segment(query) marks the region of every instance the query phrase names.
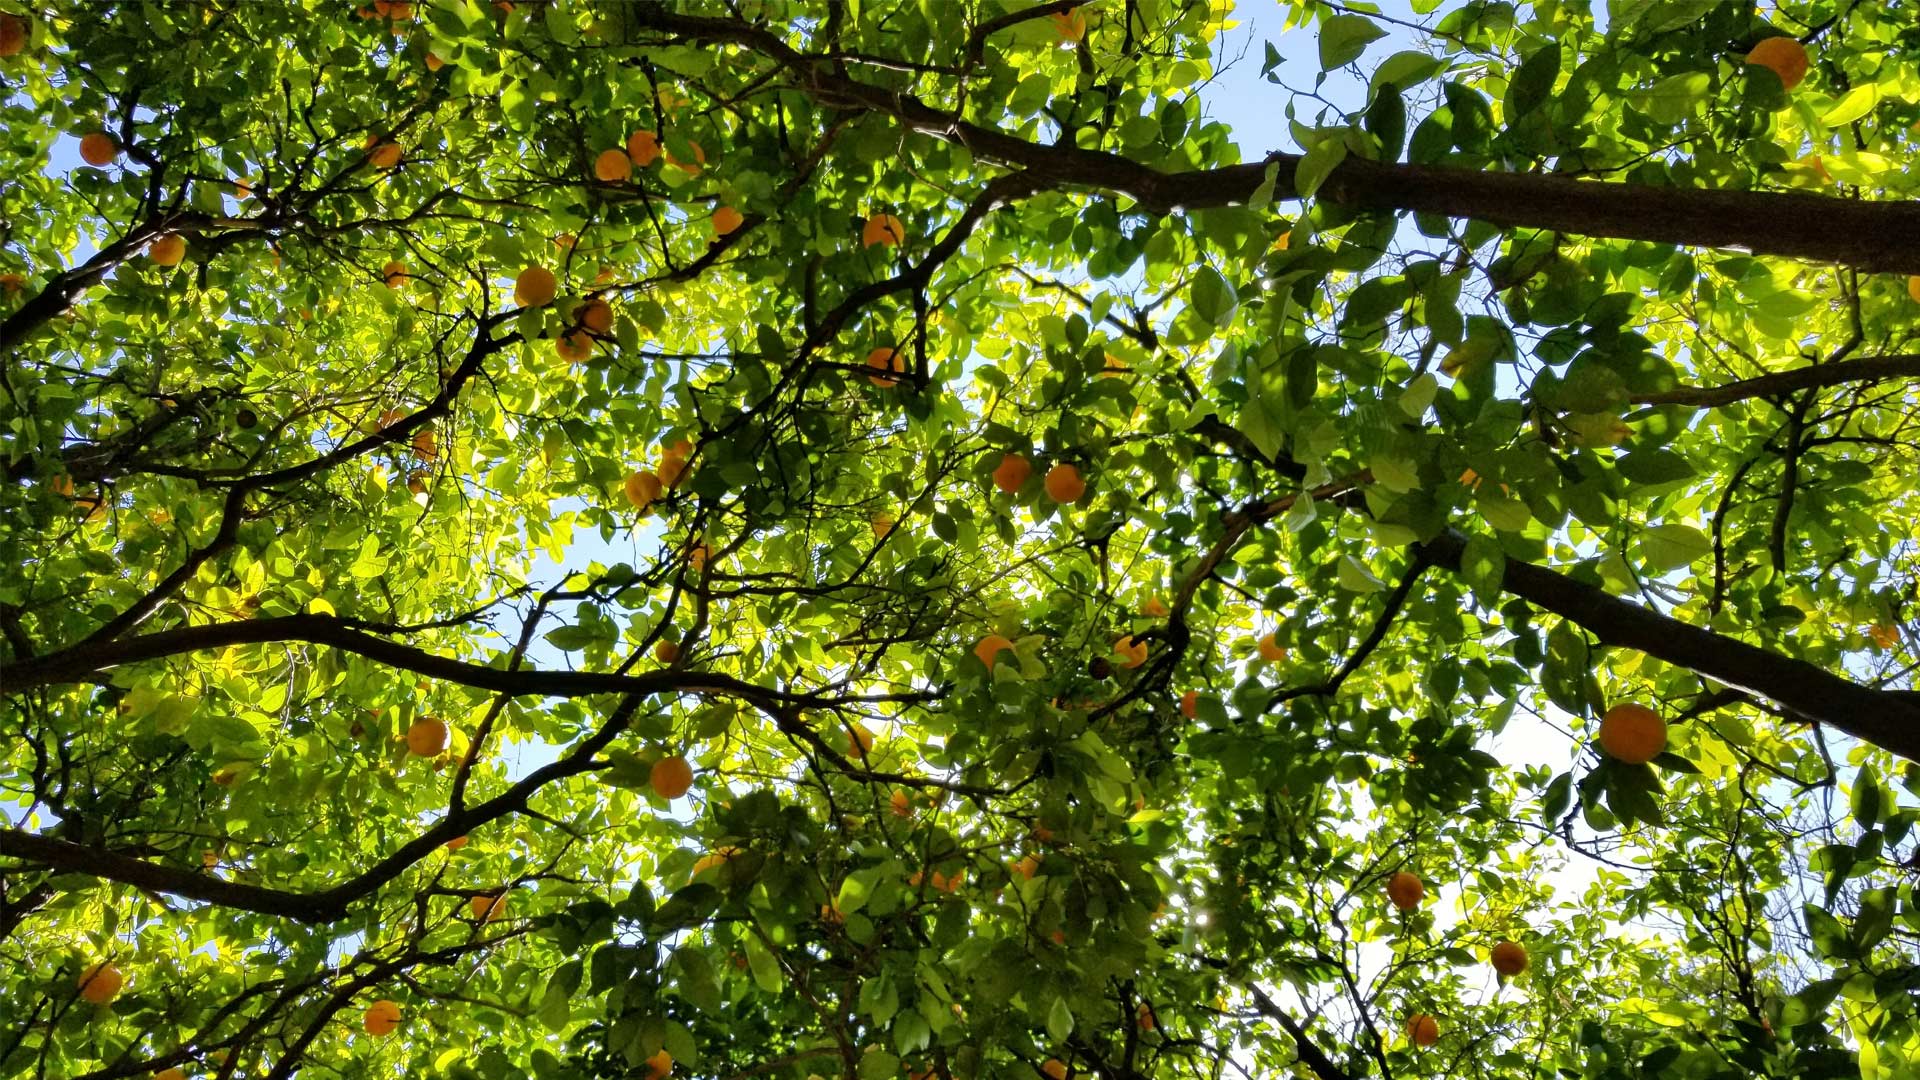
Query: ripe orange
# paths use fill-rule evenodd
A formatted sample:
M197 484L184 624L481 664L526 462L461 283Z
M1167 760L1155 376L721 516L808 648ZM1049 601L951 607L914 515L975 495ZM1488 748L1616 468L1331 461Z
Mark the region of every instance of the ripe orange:
M650 784L655 794L664 799L670 801L685 795L692 785L694 773L690 764L683 756L671 755L657 760L650 769Z
M22 274L10 272L8 273L0 274L0 293L11 296L21 291L25 287L26 278Z
M1268 633L1260 638L1258 642L1258 655L1261 660L1271 662L1278 662L1284 660L1288 655L1288 650L1276 642L1274 633Z
M596 157L593 167L593 174L597 180L607 183L622 183L630 179L633 162L624 150L616 148L603 151Z
M862 724L856 721L848 725L850 738L850 751L853 755L864 759L874 746L874 737L871 731Z
M1530 958L1525 948L1518 943L1510 940L1502 940L1494 945L1490 952L1490 963L1500 975L1511 977L1520 974L1528 968Z
M672 1072L673 1059L666 1049L662 1049L646 1061L647 1080L665 1080Z
M1898 627L1889 623L1879 623L1871 627L1868 632L1869 638L1878 650L1890 651L1898 645L1900 638L1900 631Z
M1156 1029L1157 1021L1151 1007L1144 1003L1140 1003L1137 1009L1137 1024L1143 1030L1150 1031Z
M1010 864L1010 871L1026 879L1032 879L1036 874L1041 863L1038 857L1032 854L1027 854L1020 859Z
M629 136L626 145L627 154L634 165L644 168L649 166L661 156L661 148L654 132L640 129Z
M1114 644L1114 652L1121 657L1120 666L1126 669L1138 668L1146 661L1148 650L1146 643L1136 642L1132 635L1120 637Z
M402 147L397 143L389 140L381 142L373 148L369 155L369 162L374 168L382 170L390 170L398 165L402 157Z
M449 728L444 722L432 717L423 717L412 724L405 735L409 752L416 756L427 757L437 756L448 747L450 733Z
M375 1002L366 1010L363 1019L363 1027L368 1034L376 1036L388 1036L399 1027L401 1019L401 1010L397 1003L383 999Z
M1031 474L1032 468L1031 463L1022 455L1015 453L1006 453L993 472L993 483L1002 491L1009 494L1014 494L1023 486Z
M116 997L124 985L124 977L118 968L108 962L99 962L83 970L76 981L80 997L90 1004L105 1005Z
M976 645L973 651L974 655L990 670L994 667L998 653L1003 650L1012 650L1014 646L1010 640L998 634L991 634L982 638Z
M892 514L881 511L870 516L870 526L876 540L884 540L893 530L896 524L896 520Z
M112 137L102 132L89 132L81 138L79 144L79 152L82 159L86 164L96 167L106 167L115 161L119 152L118 145Z
M418 460L426 462L434 461L437 457L437 449L435 433L431 428L423 428L415 433L411 441L411 453Z
M572 330L564 333L555 339L556 354L569 363L581 363L591 358L594 350L594 339L584 330Z
M1069 504L1079 501L1085 495L1086 485L1077 468L1071 464L1061 463L1051 468L1044 479L1044 488L1049 497L1058 503Z
M744 222L744 216L737 210L729 206L721 206L715 210L712 216L712 223L717 236L726 236L738 229Z
M1810 63L1806 50L1800 42L1790 37L1776 36L1762 40L1746 55L1747 64L1763 67L1773 71L1787 90L1792 90L1803 80L1809 69Z
M897 349L882 347L871 351L866 359L866 366L879 371L905 372L906 368L905 358ZM897 384L898 379L885 375L869 376L869 380L874 386L887 387Z
M738 849L733 847L721 847L712 852L701 857L694 863L690 877L696 877L709 870L723 866L738 853Z
M186 250L185 238L177 234L168 234L157 238L150 243L147 250L148 257L157 265L167 267L177 266L183 261Z
M429 71L437 72L443 68L445 62L442 58L432 51L427 51L425 58L425 65Z
M1198 695L1197 691L1189 690L1182 696L1179 707L1184 718L1191 720L1197 718Z
M1065 1080L1067 1073L1067 1068L1064 1063L1056 1058L1050 1058L1042 1066L1042 1072L1052 1080Z
M169 1067L158 1071L153 1074L152 1080L185 1080L185 1073L180 1067Z
M654 650L654 657L661 663L671 665L679 658L680 648L677 643L667 640L663 640L656 643Z
M691 548L688 554L688 564L695 573L704 572L711 557L710 549L702 542Z
M1438 1040L1439 1032L1436 1020L1430 1015L1423 1013L1416 1013L1410 1017L1407 1026L1409 1040L1414 1046L1424 1048L1432 1045Z
M504 915L507 903L507 896L502 894L497 896L476 895L470 898L470 909L474 920L482 922L490 922L498 920Z
M694 154L694 161L690 162L683 161L675 157L671 150L665 150L664 155L667 162L691 174L697 174L705 163L706 159L703 148L696 142L688 139L688 144Z
M1916 303L1920 303L1920 275L1914 275L1909 277L1907 285L1907 290L1909 295Z
M1664 751L1667 743L1667 729L1664 720L1653 710L1637 703L1620 703L1608 709L1601 721L1598 737L1601 748L1605 754L1626 764L1635 765L1647 763Z
M1164 618L1170 614L1170 610L1159 596L1150 596L1143 606L1141 612L1144 616L1152 618Z
M462 835L453 838L446 842L444 846L448 850L458 850L467 846L470 841L468 836Z
M1393 906L1402 911L1411 911L1419 906L1424 896L1424 884L1418 876L1408 871L1398 871L1390 877L1387 884L1387 895Z
M663 484L659 476L649 471L636 471L628 476L623 485L626 497L635 507L644 511L662 495Z
M913 813L910 798L904 790L896 789L891 794L889 798L890 810L894 816L902 818L911 817Z
M523 307L541 307L552 302L557 292L557 279L552 271L537 264L524 269L516 278L514 296L516 305Z
M676 487L685 472L687 461L693 451L692 445L689 441L682 439L671 447L663 448L660 455L660 463L656 470L663 484L670 489Z
M384 264L382 271L384 283L391 288L397 288L404 283L407 277L407 268L404 262L393 260Z
M870 216L863 225L861 238L863 249L877 245L884 246L895 246L904 241L904 227L899 218L891 214L877 213Z
M592 333L604 335L610 332L613 324L614 313L609 303L603 298L595 297L588 300L577 310L576 317L581 326Z
M0 57L10 57L18 54L24 50L29 34L29 28L25 20L11 14L0 13Z

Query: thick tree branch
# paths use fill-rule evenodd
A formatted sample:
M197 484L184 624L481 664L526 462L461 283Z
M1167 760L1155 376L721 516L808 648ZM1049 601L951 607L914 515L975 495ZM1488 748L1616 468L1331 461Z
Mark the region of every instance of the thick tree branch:
M1281 1026L1294 1042L1299 1060L1307 1066L1319 1080L1349 1080L1349 1074L1337 1065L1313 1042L1304 1028L1260 989L1249 983L1247 988L1261 1014Z
M1631 403L1647 405L1680 405L1701 408L1712 408L1750 399L1773 397L1797 391L1830 387L1849 383L1920 377L1920 354L1901 354L1810 365L1738 381L1717 387L1678 387L1668 390L1632 395Z
M1349 157L1324 181L1317 196L1347 206L1385 211L1409 211L1587 236L1705 247L1739 248L1759 254L1841 264L1869 272L1920 273L1920 201L1874 202L1792 192L1736 191L1665 187L1475 169L1371 162ZM1263 183L1269 164L1277 168L1273 198L1298 198L1293 179L1301 156L1273 153L1264 162L1167 174L1120 155L1063 144L1040 144L958 118L905 93L842 75L820 58L800 52L769 31L736 20L682 15L661 4L633 8L632 24L687 40L741 45L785 67L799 88L824 104L881 113L915 131L966 146L974 156L1021 169L1053 183L1125 195L1153 213L1245 203Z
M1506 561L1502 589L1581 626L1606 644L1634 649L1724 684L1768 699L1810 722L1821 723L1910 760L1920 761L1920 694L1872 689L1831 673L1815 665L1677 620L1546 568L1509 557ZM1465 535L1451 529L1422 546L1435 565L1458 571L1466 541Z

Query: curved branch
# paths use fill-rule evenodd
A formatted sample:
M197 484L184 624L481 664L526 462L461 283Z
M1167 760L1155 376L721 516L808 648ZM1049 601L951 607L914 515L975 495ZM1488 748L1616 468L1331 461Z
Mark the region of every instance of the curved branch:
M1843 384L1905 378L1920 378L1920 354L1898 354L1806 366L1739 381L1717 387L1682 386L1667 390L1631 395L1630 402L1643 405L1679 405L1700 408L1713 408L1753 398L1772 397L1802 390L1825 388Z

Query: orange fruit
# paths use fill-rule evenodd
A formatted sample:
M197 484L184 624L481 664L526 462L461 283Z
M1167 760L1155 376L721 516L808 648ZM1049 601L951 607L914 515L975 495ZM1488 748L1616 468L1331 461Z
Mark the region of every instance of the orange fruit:
M706 159L703 148L696 142L688 139L688 144L694 155L694 162L686 162L676 158L670 150L663 151L667 162L691 174L697 174L705 163Z
M616 148L603 151L596 157L593 167L593 174L597 180L607 183L621 183L630 179L633 162L624 150Z
M1511 977L1523 972L1529 967L1529 957L1525 947L1511 940L1502 940L1494 945L1490 952L1490 963L1500 975Z
M402 157L402 149L398 143L389 140L381 142L373 148L369 155L369 163L378 170L390 170L398 165Z
M102 132L89 132L81 138L79 144L79 152L82 159L86 164L97 167L106 167L115 161L119 152L118 145L112 137Z
M658 475L648 471L636 471L628 476L623 485L626 497L635 507L643 511L648 509L651 503L661 496L663 489L663 483Z
M1179 707L1184 718L1191 720L1197 718L1197 711L1199 695L1197 691L1189 690L1182 696Z
M663 485L670 489L676 487L686 470L690 445L683 441L674 447L662 450L657 472ZM689 447L685 451L681 447Z
M185 1080L185 1072L178 1067L169 1067L158 1071L153 1074L152 1080Z
M899 218L891 214L877 213L870 216L863 225L861 239L863 249L878 245L885 246L896 246L904 240L904 227Z
M1274 633L1268 633L1260 638L1258 642L1258 655L1261 660L1271 662L1278 662L1284 660L1288 655L1287 649L1276 642Z
M892 514L883 511L874 513L870 518L870 524L873 534L877 540L884 540L893 530L896 524L896 520Z
M398 288L407 279L407 268L404 262L394 260L384 264L382 272L385 284L392 288Z
M80 998L91 1004L104 1006L118 995L124 984L124 977L118 968L108 962L99 962L81 971L76 983Z
M1803 80L1809 69L1810 63L1806 50L1800 42L1790 37L1774 36L1763 40L1754 46L1746 56L1747 64L1763 67L1773 71L1787 90L1792 90Z
M1398 871L1389 878L1386 891L1389 899L1393 906L1402 911L1411 911L1419 906L1424 896L1424 884L1418 876L1408 871Z
M1148 650L1146 643L1136 642L1130 634L1119 638L1114 645L1114 652L1121 657L1120 666L1126 669L1135 669L1146 661Z
M1407 1026L1408 1038L1414 1046L1423 1048L1433 1045L1439 1039L1439 1030L1436 1020L1430 1015L1423 1013L1416 1013L1409 1018Z
M1070 464L1062 463L1056 465L1049 470L1044 480L1044 488L1049 497L1058 503L1069 504L1079 501L1085 495L1086 485L1077 468Z
M667 640L663 640L656 643L654 650L655 657L660 663L672 665L679 657L681 649L677 643Z
M572 330L564 333L555 339L556 354L569 363L581 363L591 358L594 350L593 337L583 330Z
M1000 650L1013 650L1013 643L1005 637L997 634L991 634L984 637L976 644L973 653L989 671L993 668Z
M1151 1031L1157 1027L1157 1020L1150 1006L1144 1003L1139 1003L1137 1010L1137 1024L1143 1030Z
M654 793L663 799L670 801L685 795L692 785L694 773L690 764L683 756L671 755L657 760L651 767L649 780Z
M1073 9L1067 12L1051 14L1049 18L1061 39L1068 42L1080 42L1084 38L1087 28L1086 15L1077 9Z
M411 452L416 459L421 461L430 462L437 458L437 449L435 433L431 428L423 428L415 433L411 441Z
M889 800L891 814L897 817L904 818L913 816L910 798L904 790L895 789L891 794Z
M737 853L738 849L731 847L722 847L708 854L704 855L695 862L692 869L691 876L696 877L709 870L723 866Z
M26 280L23 274L9 272L0 275L0 291L10 296L19 292L24 288Z
M640 129L629 136L626 145L627 154L633 164L644 169L649 166L662 155L660 145L654 132Z
M1869 638L1876 647L1883 651L1889 651L1896 647L1900 639L1900 631L1897 626L1887 623L1880 623L1871 627L1868 632Z
M1623 703L1612 706L1603 716L1598 735L1601 748L1606 755L1629 765L1643 764L1652 760L1665 750L1667 742L1667 727L1663 719L1651 709L1637 703Z
M401 1019L401 1010L396 1002L382 999L374 1002L365 1012L363 1019L363 1027L368 1034L376 1036L388 1036L399 1027Z
M458 850L468 845L469 841L469 837L465 835L461 835L451 839L444 844L445 848L449 850Z
M712 216L712 223L717 236L726 236L738 229L744 222L744 216L737 210L729 206L722 206L715 210Z
M416 756L427 757L437 756L448 747L450 733L449 728L444 722L432 717L424 717L410 725L406 735L406 742L409 752Z
M427 51L425 58L425 65L429 71L437 72L443 68L445 62L442 58L432 51Z
M1056 1058L1050 1058L1042 1065L1042 1072L1052 1080L1065 1080L1067 1073L1067 1068L1064 1063Z
M1032 854L1028 854L1009 865L1011 872L1029 880L1035 876L1040 865L1038 857Z
M183 261L186 250L185 238L177 234L167 234L152 240L147 249L147 256L157 265L167 267L177 266Z
M1099 373L1097 377L1106 378L1119 377L1127 373L1127 369L1123 360L1111 353L1106 353L1103 370Z
M703 542L689 549L688 558L688 564L694 572L699 573L705 570L711 557L710 549Z
M1159 596L1150 596L1143 606L1141 612L1144 616L1152 618L1165 618L1170 614L1170 610Z
M526 307L539 307L551 303L557 292L557 279L552 271L538 265L526 267L515 279L514 299L517 306Z
M672 1072L673 1059L666 1049L662 1049L646 1061L647 1080L665 1080Z
M470 898L470 908L472 916L476 921L491 922L503 917L507 903L507 896L503 894L496 896L477 895Z
M577 320L583 328L595 334L609 334L613 324L614 313L609 303L604 299L595 296L584 303L576 313Z
M1916 303L1920 303L1920 275L1914 275L1909 277L1907 285L1907 290L1909 295Z
M880 371L888 371L904 373L906 369L905 359L897 349L882 347L871 351L866 359L867 367ZM895 385L898 381L895 377L881 375L869 376L869 380L874 386L887 387Z
M11 57L23 51L29 36L29 28L25 20L11 14L0 13L0 57Z
M992 473L993 481L996 487L1008 494L1014 494L1023 486L1031 474L1032 468L1031 463L1022 455L1015 453L1006 453Z
M859 722L854 722L848 725L850 738L850 751L853 755L864 759L874 746L874 737L871 731Z

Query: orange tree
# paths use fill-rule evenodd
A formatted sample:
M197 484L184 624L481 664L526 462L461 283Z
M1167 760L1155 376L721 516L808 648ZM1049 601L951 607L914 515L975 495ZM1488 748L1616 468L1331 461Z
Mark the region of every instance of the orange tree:
M1405 17L1312 0L1267 9L1266 91L1301 152L1248 160L1199 104L1233 11L1206 0L262 3L0 0L0 416L0 1077L751 1077L949 1080L1258 1076L1911 1076L1916 1068L1914 586L1920 228L1920 25L1895 5L1417 1ZM1351 114L1320 92L1322 77L1355 87Z

